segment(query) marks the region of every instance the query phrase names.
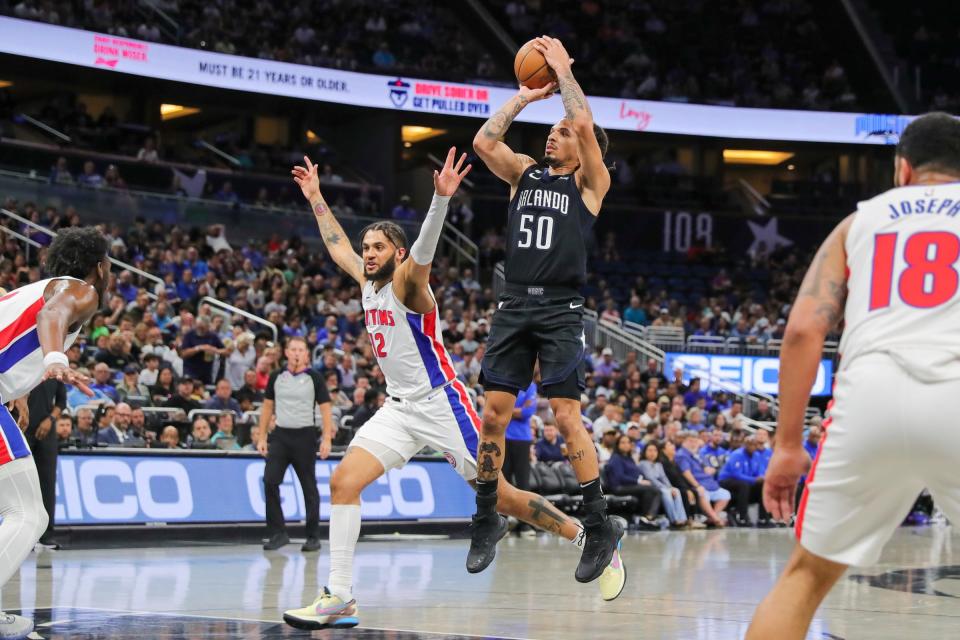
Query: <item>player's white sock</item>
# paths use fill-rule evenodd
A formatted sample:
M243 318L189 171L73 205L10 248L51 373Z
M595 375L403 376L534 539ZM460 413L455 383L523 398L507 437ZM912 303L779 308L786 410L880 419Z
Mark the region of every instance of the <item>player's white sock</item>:
M568 541L576 547L582 550L584 545L585 539L585 531L581 523L578 521L575 523L580 531L577 534L573 539Z
M359 505L332 505L329 526L330 564L328 587L332 595L340 597L345 603L352 599L353 563L356 545L358 540L361 524L361 509Z

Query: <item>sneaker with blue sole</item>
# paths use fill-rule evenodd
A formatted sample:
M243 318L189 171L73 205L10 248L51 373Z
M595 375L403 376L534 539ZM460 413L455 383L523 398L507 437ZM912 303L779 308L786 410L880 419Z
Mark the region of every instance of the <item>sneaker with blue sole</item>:
M295 628L305 630L318 630L332 628L351 628L359 625L359 609L355 599L344 602L341 598L330 593L325 586L313 603L305 607L286 611L283 616L284 622Z
M32 620L24 617L0 612L0 640L21 640L27 638L34 629L34 624Z

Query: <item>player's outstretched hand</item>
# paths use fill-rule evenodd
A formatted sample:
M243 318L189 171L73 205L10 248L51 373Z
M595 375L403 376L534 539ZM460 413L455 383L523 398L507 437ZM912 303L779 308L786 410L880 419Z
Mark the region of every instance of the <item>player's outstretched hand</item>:
M534 48L542 54L548 66L557 74L567 71L569 71L574 62L559 39L553 38L545 35L535 39Z
M441 171L434 170L433 175L436 194L442 196L451 196L455 193L464 177L470 172L472 165L468 164L461 170L468 154L463 153L455 165L454 162L456 155L456 147L451 147L446 158L444 165Z
M557 82L551 82L539 89L530 89L521 85L519 88L518 94L522 100L528 103L548 98L556 92L557 88Z
M43 376L43 380L55 379L66 384L72 385L89 397L94 397L94 393L87 384L90 382L90 378L71 369L60 364L53 364L46 369Z
M809 456L803 447L790 448L779 446L774 450L765 478L763 489L763 498L764 506L774 519L783 522L789 522L794 512L796 491L799 478L808 471L811 463Z
M320 194L320 186L318 174L318 167L312 163L308 157L304 156L305 167L298 165L293 168L291 172L295 181L300 187L305 198L310 201L316 196Z

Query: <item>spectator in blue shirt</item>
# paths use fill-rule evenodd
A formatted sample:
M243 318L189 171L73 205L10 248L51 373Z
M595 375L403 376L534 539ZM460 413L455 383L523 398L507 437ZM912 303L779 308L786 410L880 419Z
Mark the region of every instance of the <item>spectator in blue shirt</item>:
M517 397L512 418L506 429L505 453L502 469L505 478L522 491L529 490L530 464L530 450L533 438L530 423L531 417L536 413L537 397L537 385L532 381L528 388L520 391Z
M136 298L139 291L138 287L133 282L133 276L131 272L127 270L123 270L119 276L117 284L117 291L123 298L126 303L133 302Z
M684 395L684 406L691 407L695 406L700 398L708 399L710 395L701 390L701 382L699 378L692 378L688 390Z
M702 447L699 452L699 458L704 465L720 470L722 470L730 452L724 446L724 432L718 429L714 429L706 434L707 440L707 444Z
M242 411L237 400L232 397L233 388L230 381L225 378L221 378L216 384L215 393L204 404L204 409L209 409L218 410L224 412L232 412L236 418L242 417Z
M400 221L413 221L418 219L418 213L411 205L411 201L408 195L401 196L399 204L394 207L391 213L392 219Z
M687 429L692 431L701 432L705 430L706 426L703 421L703 410L695 405L687 414Z
M697 453L700 447L700 441L697 433L687 431L683 436L683 447L677 452L676 463L683 476L693 488L697 495L698 503L711 526L723 528L724 524L719 515L725 509L731 497L729 492L721 487L715 477L716 469L704 466L698 458Z
M199 257L199 253L196 247L191 246L187 250L186 259L182 264L183 269L189 269L195 279L203 279L207 274L209 270L208 264Z
M189 301L194 299L197 295L198 284L194 281L192 270L186 269L182 272L181 281L177 284L176 291L177 298L183 301Z
M603 472L611 493L623 496L636 496L639 501L638 511L640 515L640 521L645 528L657 528L654 522L661 504L661 494L659 488L655 487L652 482L642 477L638 464L634 461L633 456L635 448L634 440L626 435L621 435L618 439L614 453L604 467Z
M648 321L647 315L645 310L642 306L639 296L631 296L630 305L624 312L623 317L625 321L635 323L635 324L646 325Z
M94 380L88 384L89 388L97 395L101 395L111 400L114 404L119 402L119 397L115 387L112 383L113 374L108 365L104 362L98 362L94 367L93 376Z
M759 524L770 523L762 504L763 475L760 471L762 461L757 449L757 440L755 436L749 436L742 447L731 453L725 465L719 474L720 485L731 493L735 512L730 514L730 525L735 526L750 526L749 513L748 509L751 502L757 502L759 506Z
M771 440L771 434L765 429L760 428L756 431L757 451L761 458L760 476L765 475L768 466L773 454L773 450Z
M549 421L544 424L543 431L543 437L536 442L535 449L536 459L541 462L561 462L565 460L565 456L563 451L566 447L565 442L559 433L554 421Z

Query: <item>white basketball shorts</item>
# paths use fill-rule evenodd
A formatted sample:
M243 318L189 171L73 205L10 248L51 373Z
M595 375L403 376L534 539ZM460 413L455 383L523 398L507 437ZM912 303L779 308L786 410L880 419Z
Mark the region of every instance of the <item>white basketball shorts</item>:
M481 424L480 419L464 386L458 379L451 383L435 390L422 399L412 400L396 400L389 398L370 420L359 429L350 445L364 448L380 460L386 470L403 465L427 445L442 454L467 482L477 478L477 464L476 460ZM382 448L388 449L394 456L384 455Z
M951 427L952 402L960 396L960 380L925 382L917 380L887 354L873 353L860 356L837 375L832 409L798 509L795 531L800 544L811 553L838 563L861 566L876 564L884 547L925 487L952 521L960 523L960 430Z

